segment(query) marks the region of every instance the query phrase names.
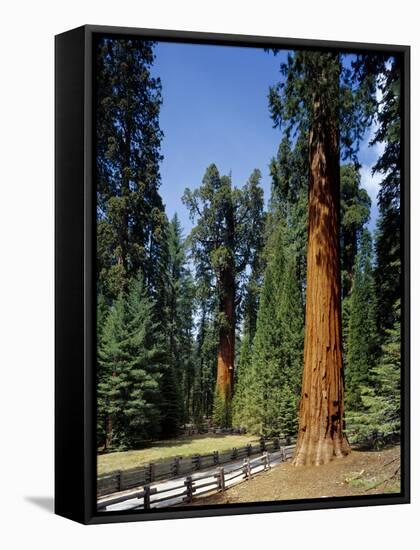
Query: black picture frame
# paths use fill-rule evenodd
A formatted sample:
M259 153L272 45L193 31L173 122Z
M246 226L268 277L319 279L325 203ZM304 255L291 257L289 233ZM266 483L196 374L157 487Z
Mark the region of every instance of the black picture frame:
M288 511L410 503L410 128L410 46L205 33L86 25L55 36L55 291L55 512L64 517L87 524ZM354 52L367 51L388 52L402 57L402 154L401 221L403 278L402 293L402 378L401 493L389 495L298 500L230 505L184 507L162 510L99 513L96 509L95 389L95 203L93 145L94 134L93 83L93 45L95 36L104 34L166 41L251 47L335 50Z

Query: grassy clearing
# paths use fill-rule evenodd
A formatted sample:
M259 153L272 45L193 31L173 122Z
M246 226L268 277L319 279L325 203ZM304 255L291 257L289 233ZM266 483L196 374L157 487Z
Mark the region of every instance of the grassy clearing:
M153 462L154 463L176 456L190 456L196 454L208 454L214 451L224 452L235 447L242 447L250 443L257 443L259 439L252 435L208 434L203 434L157 442L154 446L144 449L111 453L98 456L98 475L117 470L125 470Z

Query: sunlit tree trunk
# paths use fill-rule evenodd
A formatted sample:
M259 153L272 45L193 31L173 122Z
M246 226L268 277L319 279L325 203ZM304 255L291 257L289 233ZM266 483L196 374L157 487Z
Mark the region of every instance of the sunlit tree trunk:
M341 329L339 246L339 160L338 125L337 120L326 123L316 123L309 134L309 158L310 166L308 208L307 285L306 300L304 363L298 437L294 460L294 465L320 465L347 454L350 449L344 433L343 373ZM314 121L322 120L322 99L314 98Z
M219 337L217 361L217 371L215 405L215 420L225 427L231 427L231 406L233 394L235 339L235 277L233 252L235 248L235 226L233 206L231 198L227 202L225 213L226 234L227 252L224 257L219 280Z
M221 284L220 311L220 319L219 338L217 360L217 373L216 390L220 401L222 423L226 425L230 425L231 403L233 392L234 359L235 349L235 287L234 276L231 270L227 269L223 274Z

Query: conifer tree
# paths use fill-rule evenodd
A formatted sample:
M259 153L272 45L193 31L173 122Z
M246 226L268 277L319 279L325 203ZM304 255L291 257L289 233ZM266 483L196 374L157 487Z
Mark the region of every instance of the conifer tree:
M370 215L371 200L366 190L361 187L361 177L357 166L353 164L345 164L340 167L340 245L341 267L342 289L342 298L345 300L351 291L354 273L355 264L360 238L365 224L369 221Z
M107 425L109 421L107 413L106 400L104 399L104 395L99 392L98 396L96 416L96 427L97 445L98 447L103 446L106 448L107 440ZM103 295L99 293L97 298L96 319L96 329L97 349L101 349L102 345L103 332L109 311L109 307ZM108 374L106 369L101 369L98 362L97 369L97 382L103 384Z
M382 98L378 106L378 130L372 142L373 144L384 143L384 151L374 167L373 171L384 175L378 195L379 216L375 241L376 265L375 275L378 301L377 318L378 327L381 335L386 334L387 329L392 329L396 322L394 305L401 295L401 247L400 243L401 235L400 227L401 161L401 97L400 64L399 58L392 58L387 60L382 68L382 73L379 80L379 88L381 92Z
M288 135L293 131L308 137L309 158L308 238L304 360L298 441L294 460L295 464L321 464L349 452L349 446L344 433L343 368L341 318L341 293L339 245L340 177L339 169L340 157L355 159L359 141L365 128L366 118L360 115L360 106L350 79L350 72L343 67L339 55L333 52L318 52L299 51L289 54L287 62L282 65L283 80L269 91L270 109L275 125L284 126Z
M366 190L361 187L361 176L357 165L348 163L340 166L340 257L342 292L342 302L341 306L342 314L343 352L343 361L346 369L348 365L350 306L352 289L354 282L356 258L358 252L363 229L370 217L371 200ZM346 397L346 404L350 403Z
M142 440L157 437L160 431L160 384L162 373L165 368L165 347L162 341L159 325L153 321L153 303L148 296L141 278L133 280L126 293L121 292L110 309L103 330L98 355L98 418L106 418L106 438L105 447L120 449L132 448Z
M240 353L235 379L235 391L232 403L232 426L237 427L246 428L251 431L252 419L249 415L250 402L250 398L249 394L253 381L251 373L252 365L252 354L251 337L248 331L242 337Z
M287 248L287 228L285 223L278 222L275 232L271 233L265 252L266 264L263 286L261 292L256 331L251 352L247 340L241 354L237 391L234 400L235 419L238 424L250 431L265 435L294 434L297 428L297 406L300 384L303 336L303 320L299 286L296 276L296 252Z
M195 425L200 427L203 423L204 418L212 417L214 392L216 380L218 339L216 323L211 313L214 308L201 296L200 315L200 320L198 324L198 329L194 354L194 366L192 405L192 414Z
M305 278L307 170L305 161L306 149L304 142L300 140L293 147L286 135L280 143L277 155L271 162L272 187L268 214L266 218L266 243L260 262L265 267L259 305L255 337L252 342L247 331L248 324L244 318L244 347L238 371L238 379L234 401L235 424L255 433L293 435L297 428L297 405L300 388L303 336Z
M162 134L158 123L161 101L161 81L151 76L151 71L154 60L153 42L132 39L104 38L98 41L97 50L96 142L97 227L98 284L100 292L108 299L115 299L121 291L126 289L131 279L141 272L146 286L161 310L166 309L160 301L164 300L167 221L162 201L158 191L160 183L159 164L161 160L160 145Z
M305 301L306 275L307 217L307 205L308 169L307 162L308 152L306 135L302 134L298 138L293 149L289 138L286 134L280 143L277 155L270 163L270 171L272 179L271 193L267 226L267 235L272 231L276 230L277 223L281 220L286 221L287 229L285 246L294 249L296 257L296 275L301 293L301 300L302 308Z
M184 196L184 201L190 212L191 218L198 220L190 235L193 256L196 263L198 276L203 275L205 280L215 287L217 306L216 320L219 334L218 339L216 388L214 399L214 421L221 426L231 426L231 403L233 391L236 326L246 268L251 265L262 241L263 211L263 194L260 184L261 174L257 169L253 172L246 185L241 189L233 188L230 176L220 176L216 166L212 164L207 169L201 186L193 191L186 189Z
M177 215L175 214L169 226L168 237L168 250L169 254L168 271L168 332L167 336L168 354L168 366L162 379L162 437L168 437L176 435L182 422L187 420L190 410L193 371L193 313L194 291L191 274L186 265L185 244L182 235L182 229Z
M368 386L371 382L371 370L374 364L376 347L376 326L375 319L376 307L372 260L372 240L369 232L366 228L361 236L360 248L356 258L354 279L350 302L348 340L348 360L345 371L346 390L345 401L348 409L353 411L359 409L361 402L361 388Z
M398 54L392 56L380 54L373 55L359 54L353 64L354 79L361 83L361 88L368 99L366 103L366 118L371 122L375 122L376 130L370 145L383 145L383 151L373 168L373 173L383 175L378 194L378 206L379 214L375 239L375 253L376 257L375 280L377 291L377 325L381 338L385 335L387 329L391 329L395 324L394 305L401 294L401 251L400 212L401 180L401 58Z
M400 313L400 304L398 300L394 308L395 323L391 329L387 329L385 341L382 347L382 354L378 363L371 371L371 384L361 387L361 404L357 410L350 412L348 420L350 436L355 440L371 440L375 443L380 444L390 438L399 437L401 425L401 336Z

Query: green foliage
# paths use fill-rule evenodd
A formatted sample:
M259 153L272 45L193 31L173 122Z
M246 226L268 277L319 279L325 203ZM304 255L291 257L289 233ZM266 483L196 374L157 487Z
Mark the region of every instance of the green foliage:
M211 285L216 281L221 279L223 272L227 269L233 269L237 279L238 292L241 288L242 277L247 267L255 262L263 241L263 191L260 185L261 175L258 169L252 173L246 185L241 189L233 187L230 176L221 176L216 166L212 164L207 169L201 186L193 191L187 188L184 193L183 200L189 210L191 219L196 220L196 224L192 230L189 239L191 249L196 265L198 278Z
M209 308L209 304L202 302L200 308L200 321L199 321L194 353L194 377L192 401L192 417L196 426L201 426L203 422L203 417L211 417L213 410L213 397L216 379L217 359L218 335L217 327L214 320L210 314Z
M197 221L190 234L190 244L195 266L196 276L200 286L199 293L202 303L211 316L215 329L219 332L218 346L222 346L223 341L228 341L233 355L236 325L241 312L240 306L243 295L247 293L248 303L254 299L252 286L257 280L259 272L259 262L258 257L263 243L263 192L260 185L261 173L256 169L251 175L247 183L240 189L233 187L230 176L221 176L216 166L212 163L207 169L200 187L192 191L187 188L182 199L189 209L191 218ZM218 388L215 394L215 402L213 410L214 421L224 426L231 418L230 397L225 398L225 392ZM209 381L211 369L207 359L200 364L202 375L205 371ZM200 355L205 342L204 337L199 344ZM200 387L202 397L209 391Z
M112 434L107 434L110 439L109 446L120 449L133 447L141 440L156 437L160 434L160 384L162 375L166 367L165 347L162 339L159 325L153 321L153 302L147 295L142 279L137 279L131 283L127 293L121 293L110 309L99 341L98 360L98 419L104 421L112 426ZM101 434L105 429L101 425Z
M377 115L378 129L371 144L384 143L384 151L374 167L373 171L383 175L378 196L379 215L375 245L377 262L375 273L378 295L377 324L382 335L394 325L395 319L393 305L401 294L400 200L401 170L401 99L400 62L399 58L390 58L380 67L379 86L381 98L377 107Z
M242 426L249 426L251 423L251 419L249 416L247 393L252 380L251 372L252 364L252 355L251 338L250 333L246 331L241 342L240 354L238 364L236 369L234 398L232 404L232 424L237 427Z
M372 245L371 236L366 228L362 235L359 252L357 254L352 292L349 301L349 320L348 324L347 361L345 372L346 388L345 400L347 407L351 410L358 410L361 405L361 399L362 387L368 386L371 382L371 370L376 358L377 337L376 333L375 314L376 310L375 291L372 264Z
M152 42L140 40L111 39L104 38L98 41L96 60L97 89L96 118L97 249L99 291L109 300L115 299L119 294L140 271L147 287L155 299L157 306L163 308L167 252L166 246L167 220L158 190L160 183L159 164L162 158L160 154L161 131L159 127L159 113L162 100L160 80L151 76L154 59Z
M296 278L295 258L285 250L282 241L282 228L274 236L276 242L272 258L268 261L257 326L253 357L261 380L260 385L262 392L259 398L262 404L260 414L263 434L296 433L296 401L299 393L303 346L303 319L299 293ZM292 401L292 419L288 418L288 407Z
M307 149L305 140L298 140L293 150L286 136L280 144L277 157L271 161L272 191L266 225L266 242L263 257L265 267L260 297L255 336L245 330L233 407L234 424L245 428L249 431L265 435L294 434L297 429L297 407L300 390L303 348L303 329L306 268L306 219L307 215L306 162Z
M380 55L367 56L359 55L353 66L357 78L370 98L368 118L376 120L377 129L370 144L384 144L384 150L372 171L383 175L378 196L379 214L375 239L375 264L372 282L372 267L368 265L369 276L364 293L356 297L359 305L358 317L362 319L360 333L356 338L356 345L348 344L361 377L355 401L350 400L351 409L346 419L352 439L385 437L400 434L400 385L401 339L399 301L401 293L400 204L401 159L400 152L401 135L400 76L400 58ZM361 367L362 363L371 365L366 375L366 367ZM369 296L375 295L373 301L365 295L367 287ZM372 332L376 332L376 341L372 341ZM372 301L375 320L372 319Z
M366 190L360 186L361 179L359 171L355 165L351 164L347 164L340 167L340 204L341 210L340 233L340 246L341 262L342 284L342 294L344 299L349 295L351 288L353 279L355 263L359 242L364 225L369 221L370 215L371 200Z
M213 403L213 410L212 415L213 421L216 426L223 428L227 428L232 426L232 405L231 400L224 395L216 385L214 394Z
M288 138L284 137L280 144L277 155L270 163L270 171L272 179L272 186L269 209L270 213L268 217L266 237L274 231L280 220L285 220L288 228L286 234L287 246L293 248L296 259L296 273L301 295L300 302L304 303L306 280L307 217L307 191L308 171L307 160L308 154L307 137L303 134L298 137L293 150Z
M351 411L348 416L348 432L353 440L368 439L380 439L399 436L401 423L401 329L399 315L399 302L394 310L396 320L392 328L387 330L386 338L382 348L382 355L376 367L372 368L370 386L361 386L361 399L362 405L358 411Z
M262 435L296 434L301 380L306 279L308 150L309 136L315 142L325 124L339 124L341 160L352 160L340 168L342 315L346 389L347 425L353 438L398 434L400 427L400 312L393 306L400 295L401 273L400 250L400 59L378 55L358 55L350 68L337 53L302 51L292 52L281 68L281 82L269 90L270 113L275 125L284 130L277 153L270 163L272 186L268 212L264 213L260 171L255 169L240 189L212 163L207 169L200 187L185 191L183 199L195 224L186 242L176 214L169 224L159 192L162 132L159 126L159 112L162 101L160 80L152 76L154 58L152 41L102 39L98 41L96 74L98 83L96 138L98 299L97 303L98 377L97 425L98 443L112 449L134 448L144 439L176 436L182 423L193 421L200 428L211 416L216 425L241 427ZM359 141L369 123L378 123L372 144L384 143L384 150L373 170L384 175L379 194L379 214L373 254L370 234L364 228L370 217L370 198L362 187L356 155ZM230 342L236 342L234 396L231 404L216 387L217 357L222 335L229 332ZM314 110L314 96L323 108Z
M236 392L234 400L234 414L235 424L262 435L295 434L297 427L297 408L302 362L303 340L303 315L299 288L296 277L296 257L286 246L286 237L287 229L284 224L279 224L276 231L270 236L266 251L267 264L260 299L256 331L251 352L247 340L242 351Z
M191 412L191 405L194 373L193 354L194 341L193 336L193 315L195 291L191 273L186 266L185 244L182 235L182 229L176 213L169 226L168 237L168 250L169 254L168 269L168 288L167 292L168 314L168 325L167 329L169 366L162 380L162 437L169 437L177 434L180 426L183 422L187 421Z
M323 130L338 120L340 131L340 152L343 159L349 158L355 161L359 143L369 122L367 103L372 101L370 95L364 91L360 94L358 87L354 85L354 73L343 65L341 55L333 52L303 51L290 52L286 63L282 63L280 69L282 78L280 82L269 89L269 103L270 113L275 125L284 129L288 137L292 132L304 137L311 131L313 143L317 142ZM313 109L316 102L317 108Z
M373 173L382 174L383 176L378 195L378 203L379 215L375 240L376 265L375 274L378 306L377 311L377 324L381 337L385 336L386 330L392 328L395 321L393 305L401 294L401 243L400 222L401 166L401 57L380 54L374 55L359 54L353 64L355 77L360 82L370 100L368 118L376 121L376 131L371 141L372 145L383 144L383 151L373 168Z

